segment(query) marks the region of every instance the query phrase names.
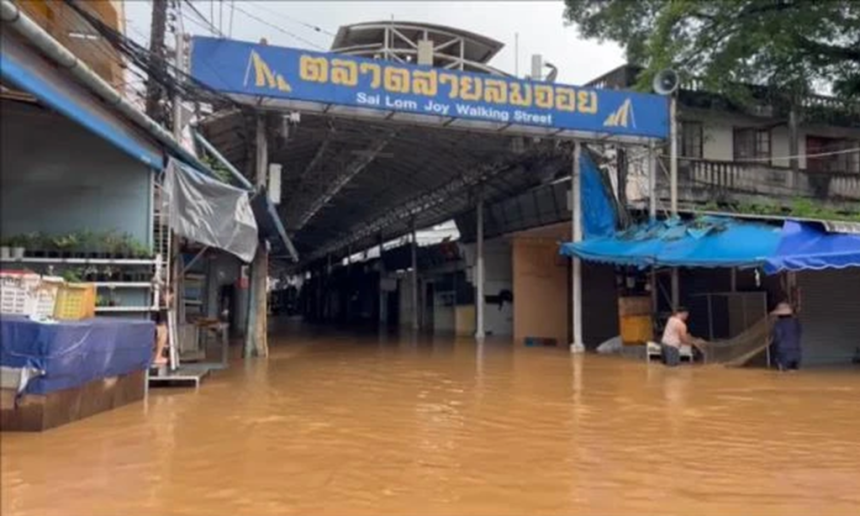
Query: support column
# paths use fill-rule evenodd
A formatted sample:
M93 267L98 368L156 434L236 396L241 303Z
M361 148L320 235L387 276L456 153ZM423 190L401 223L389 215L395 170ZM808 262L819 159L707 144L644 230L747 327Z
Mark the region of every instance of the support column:
M384 238L382 233L380 232L378 236L379 248L379 318L378 322L381 327L386 327L388 318L387 315L387 292L383 290L383 283L385 278L386 272L384 260Z
M251 279L251 306L249 320L249 330L246 335L245 350L245 357L258 356L264 357L268 356L267 330L268 324L267 289L268 267L268 241L260 242L253 261ZM258 190L265 187L267 179L268 163L268 146L266 130L266 123L264 115L258 113L256 119L256 164L255 185Z
M671 216L676 219L679 215L678 204L678 133L677 110L677 95L673 94L670 101L670 194ZM677 268L672 268L671 273L671 281L672 309L675 310L679 307L680 300L679 283L679 272Z
M418 289L417 252L417 241L416 222L414 216L411 220L411 295L412 305L411 309L412 323L412 329L416 331L420 330L419 319L419 308L418 304L419 300Z
M476 329L475 338L480 340L485 338L485 278L484 255L484 204L483 187L479 187L477 194L476 212L477 216L476 260L475 263L475 287Z
M796 97L792 95L788 121L789 143L789 153L790 157L789 161L791 170L787 187L794 188L798 181L799 168L799 142L798 117Z
M656 170L657 170L655 147L654 142L649 142L648 155L648 170L649 192L649 217L651 221L656 220L657 214Z
M572 307L573 341L570 346L571 353L583 353L585 349L582 336L582 280L581 276L582 268L582 263L579 257L572 257ZM581 201L581 145L580 141L574 141L574 148L572 158L571 190L572 222L572 242L578 242L582 240Z

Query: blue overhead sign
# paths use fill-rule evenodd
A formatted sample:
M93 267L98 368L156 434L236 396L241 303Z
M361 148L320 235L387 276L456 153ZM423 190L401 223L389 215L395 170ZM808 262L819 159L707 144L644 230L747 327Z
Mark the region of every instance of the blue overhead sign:
M527 126L600 135L667 138L669 128L667 99L661 96L623 91L594 89L392 62L221 39L194 37L192 45L191 72L194 78L215 90L234 95L300 101L392 112L491 122L503 125Z

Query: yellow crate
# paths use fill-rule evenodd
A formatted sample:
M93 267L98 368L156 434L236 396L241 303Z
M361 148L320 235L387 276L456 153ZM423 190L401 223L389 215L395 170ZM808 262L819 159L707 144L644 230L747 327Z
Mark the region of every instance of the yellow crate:
M653 339L653 331L652 320L650 316L626 316L620 318L620 330L622 342L626 345L636 345L645 343Z
M84 283L74 283L61 286L58 293L54 313L54 317L59 320L79 320L94 317L95 313L95 308L96 292L95 285Z

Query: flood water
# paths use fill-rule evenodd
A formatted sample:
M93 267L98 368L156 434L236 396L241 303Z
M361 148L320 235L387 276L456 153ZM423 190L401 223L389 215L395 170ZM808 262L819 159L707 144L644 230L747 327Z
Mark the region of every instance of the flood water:
M40 434L2 434L2 514L8 516L40 515L387 514L537 514L860 515L860 370L808 371L785 375L759 370L728 370L718 366L666 368L612 357L570 355L566 351L489 342L479 347L472 341L358 338L343 334L276 338L269 361L239 362L207 379L197 393L190 389L152 390L148 400Z

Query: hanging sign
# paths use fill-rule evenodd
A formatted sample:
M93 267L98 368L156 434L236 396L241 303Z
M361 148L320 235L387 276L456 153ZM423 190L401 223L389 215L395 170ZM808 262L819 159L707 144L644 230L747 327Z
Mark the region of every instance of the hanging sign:
M634 136L665 139L668 134L668 104L665 97L651 94L587 88L377 60L332 53L324 53L222 39L195 37L192 44L191 73L196 80L218 91L252 100L261 98L289 100L368 109L385 113L405 113L435 117L449 122L458 119L497 123L499 127L526 126L605 136Z

